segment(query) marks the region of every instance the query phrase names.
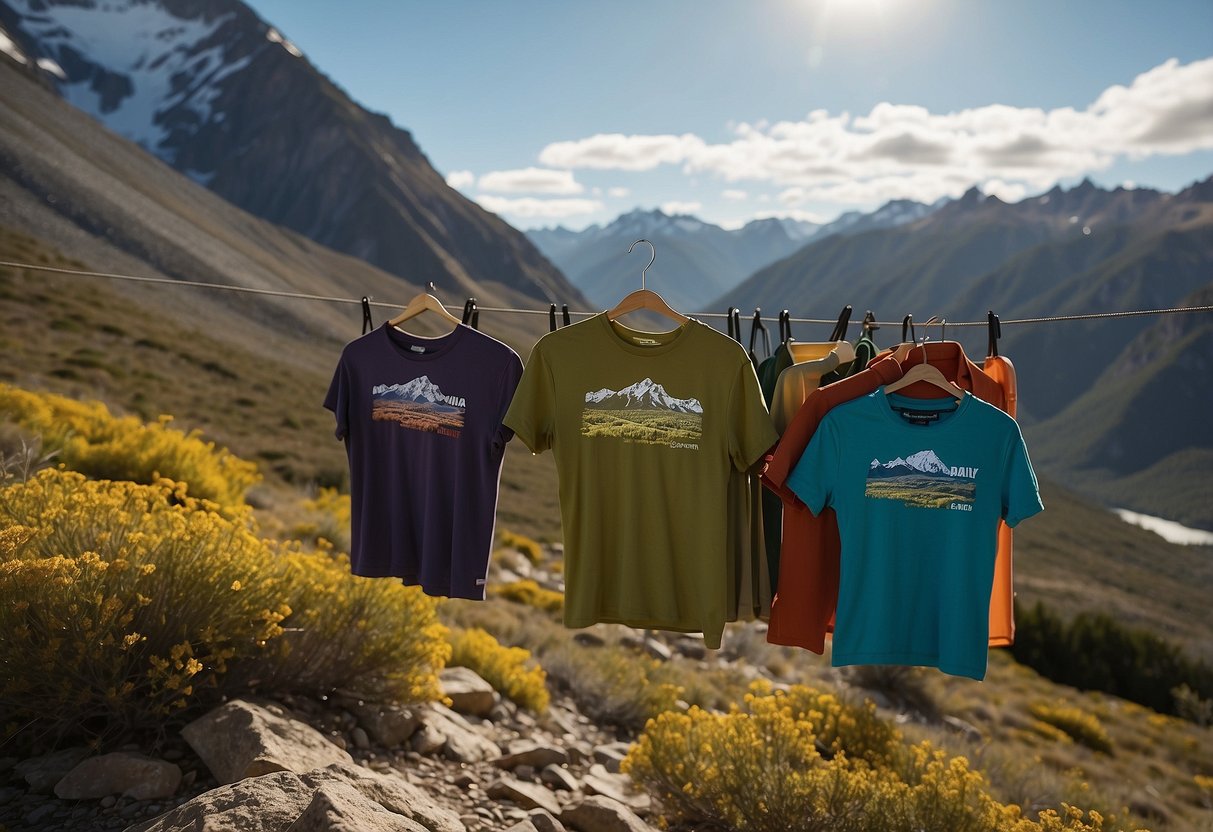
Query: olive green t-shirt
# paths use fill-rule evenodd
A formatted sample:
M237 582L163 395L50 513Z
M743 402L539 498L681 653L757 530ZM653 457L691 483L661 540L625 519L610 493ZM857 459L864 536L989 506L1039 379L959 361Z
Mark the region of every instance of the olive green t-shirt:
M533 350L504 421L535 454L551 448L556 458L565 548L565 626L577 628L605 621L638 627L703 633L708 647L719 647L726 615L728 590L727 496L730 469L747 470L777 439L750 360L738 342L694 320L668 333L648 333L629 329L600 314L542 337Z

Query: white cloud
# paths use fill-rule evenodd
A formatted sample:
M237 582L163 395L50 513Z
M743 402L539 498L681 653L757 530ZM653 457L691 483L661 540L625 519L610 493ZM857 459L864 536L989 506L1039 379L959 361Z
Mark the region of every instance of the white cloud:
M702 203L697 201L668 201L659 206L661 211L668 216L691 214L698 212L702 207Z
M620 134L599 134L582 140L557 142L546 146L539 154L540 163L554 167L602 169L636 171L650 170L661 164L678 163L705 146L703 140L691 134L675 135L649 135L627 136Z
M626 187L610 187L607 192L609 197L616 198L626 198L630 193L630 189Z
M1049 110L994 104L941 114L912 104L879 103L866 116L815 110L799 121L731 123L732 139L712 144L692 134L633 135L603 134L548 145L539 153L542 163L556 167L644 171L663 165L679 165L688 179L708 173L723 181L769 183L781 189L777 202L790 208L813 202L869 204L902 197L931 203L943 196L957 196L975 184L1008 200L1066 179L1107 169L1119 160L1182 154L1213 147L1213 57L1182 65L1173 58L1137 76L1128 86L1110 86L1085 108L1061 107Z
M568 199L540 199L532 197L510 198L483 194L476 197L476 201L487 210L499 214L506 214L523 219L563 219L569 217L593 213L604 209L603 203L597 200L576 198Z
M721 193L722 198L732 201L743 201L748 198L748 194L746 191L737 189L724 189Z
M451 188L458 189L463 189L471 186L475 183L476 177L470 170L457 170L449 173L446 177L446 182Z
M576 182L572 172L568 170L554 170L529 167L522 169L495 171L484 174L479 179L478 184L479 190L497 193L532 193L556 195L572 195L582 193L585 187Z

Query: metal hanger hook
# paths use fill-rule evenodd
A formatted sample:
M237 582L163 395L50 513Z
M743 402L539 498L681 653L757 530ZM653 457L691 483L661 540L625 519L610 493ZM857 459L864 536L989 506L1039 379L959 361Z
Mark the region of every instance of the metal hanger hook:
M652 254L650 260L642 271L642 289L646 288L646 282L647 270L652 266L655 261L656 254L655 249L655 245L650 241L646 239L638 239L631 244L627 250L627 253L631 253L636 245L640 243L645 243L649 245L652 250Z

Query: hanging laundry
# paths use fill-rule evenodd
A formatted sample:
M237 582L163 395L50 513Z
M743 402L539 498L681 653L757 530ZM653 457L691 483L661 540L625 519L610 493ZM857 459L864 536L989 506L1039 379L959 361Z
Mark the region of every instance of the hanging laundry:
M815 516L828 507L835 509L841 542L840 579L832 652L832 665L886 664L935 666L948 673L982 680L986 672L989 602L997 550L997 529L1001 520L1012 527L1043 509L1036 481L1018 425L1006 413L966 392L961 399L915 399L883 388L833 409L825 416L786 483Z
M732 339L692 319L672 331L655 333L629 329L601 314L543 336L533 350L504 422L536 453L552 448L556 456L565 550L565 625L574 628L604 622L703 634L707 647L719 647L727 611L728 541L727 498L730 470L747 471L776 440L747 352Z
M351 568L354 574L372 577L396 576L409 585L420 585L428 595L483 599L493 536L499 477L506 445L513 434L501 422L522 373L521 360L510 347L462 323L437 339L411 335L387 323L345 346L324 404L336 416L336 436L345 442L350 470L351 510Z
M799 647L823 654L826 633L832 630L839 583L839 536L835 515L830 509L815 517L787 486L787 479L823 419L834 407L865 395L904 376L903 365L889 354L876 358L867 370L811 393L764 464L761 481L783 501L783 533L776 594L773 599L768 642ZM1005 406L1004 389L968 359L957 342L941 342L909 350L904 363L907 367L926 359L959 387L1002 410ZM1009 555L998 557L996 586L1002 604L1013 605ZM991 645L998 646L1011 636L1004 617L1000 614L989 617ZM907 387L902 393L918 397L939 395L933 387Z

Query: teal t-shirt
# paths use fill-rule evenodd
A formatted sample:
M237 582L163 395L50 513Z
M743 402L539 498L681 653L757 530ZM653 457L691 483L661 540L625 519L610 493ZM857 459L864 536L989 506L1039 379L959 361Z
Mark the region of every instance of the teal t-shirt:
M815 515L830 506L837 514L841 545L839 593L832 653L833 665L883 664L936 666L947 673L981 679L986 671L989 609L1000 517L1011 527L1042 509L1037 482L1017 423L1007 414L967 393L959 402L951 398L926 400L885 394L884 388L835 408L824 418L787 483Z

